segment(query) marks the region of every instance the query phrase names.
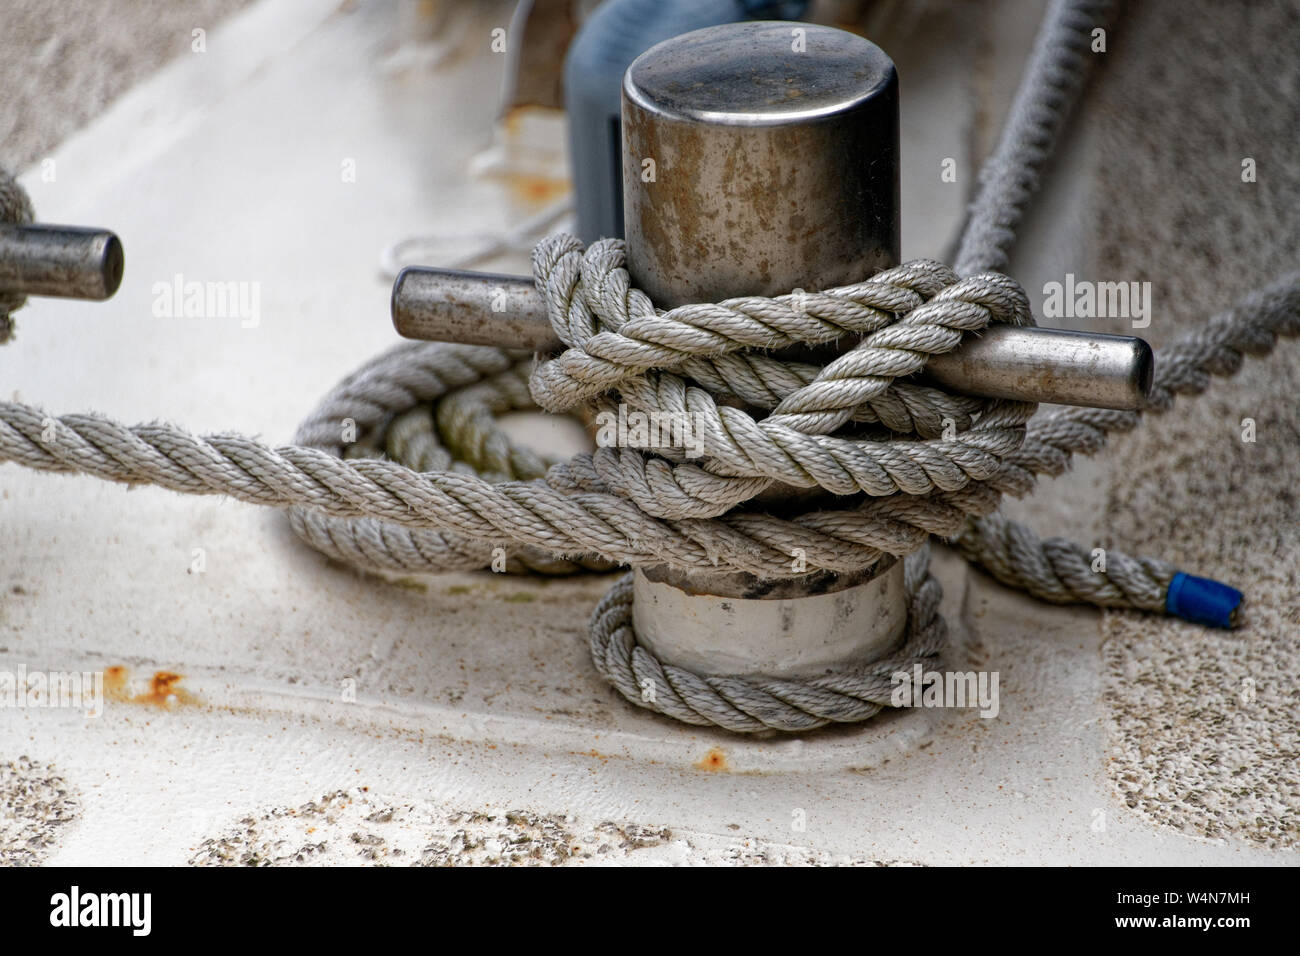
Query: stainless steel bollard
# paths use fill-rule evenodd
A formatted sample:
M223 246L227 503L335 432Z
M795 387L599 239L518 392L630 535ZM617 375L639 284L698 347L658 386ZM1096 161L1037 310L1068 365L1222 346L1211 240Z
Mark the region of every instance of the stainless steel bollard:
M638 58L625 74L623 93L625 238L634 282L663 308L742 295L769 295L843 285L898 263L900 249L898 91L894 64L880 49L857 35L814 25L762 22L710 27L663 42Z
M120 286L124 268L124 255L121 243L116 235L106 230L46 224L17 225L3 224L0 228L0 291L100 301L110 298Z
M769 295L848 284L897 263L900 245L898 94L895 68L884 52L858 35L810 24L756 22L706 28L657 44L631 64L623 83L624 222L629 271L634 283L663 307L744 295ZM862 575L821 574L773 587L744 573L682 575L663 567L635 571L634 620L639 639L663 661L703 673L780 677L804 676L880 657L898 645L906 620L902 563L889 558Z

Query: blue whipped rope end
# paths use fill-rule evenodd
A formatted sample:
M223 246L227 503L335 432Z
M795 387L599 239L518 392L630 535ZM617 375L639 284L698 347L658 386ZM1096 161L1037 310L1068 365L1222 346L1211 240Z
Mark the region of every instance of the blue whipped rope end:
M1218 628L1234 628L1239 622L1238 617L1243 599L1243 593L1221 582L1178 572L1173 578L1168 588L1165 604L1166 613L1195 623Z

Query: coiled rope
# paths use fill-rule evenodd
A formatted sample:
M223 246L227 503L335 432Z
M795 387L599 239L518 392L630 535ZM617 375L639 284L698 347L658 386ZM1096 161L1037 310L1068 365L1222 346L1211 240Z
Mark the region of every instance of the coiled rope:
M1092 571L1089 551L1058 538L1045 541L995 513L1002 494L1027 495L1037 474L1060 475L1074 454L1097 452L1110 432L1134 429L1141 414L1073 408L1034 417L1035 405L953 396L901 380L992 322L1031 323L1026 297L1015 281L991 271L963 277L935 262L915 261L838 290L767 299L751 297L660 312L629 282L621 242L603 241L585 250L569 236L545 239L534 251L534 273L565 351L540 363L518 350L407 342L379 356L334 388L289 446L273 449L237 435L199 437L162 423L129 427L91 414L52 418L32 406L0 402L0 461L287 508L294 532L326 555L373 571L430 572L483 568L502 547L514 572L569 573L627 565L741 571L766 579L792 577L792 555L802 555L807 572L862 572L888 556L903 557L910 614L903 646L886 661L809 680L771 681L697 675L659 661L635 640L628 576L603 599L592 618L590 636L594 665L627 699L680 720L737 731L798 730L868 718L890 703L892 674L937 656L945 642L938 583L929 575L927 541L936 534L1003 581L1049 601L1165 611L1179 575L1168 563L1109 552L1105 571ZM957 258L973 271L1004 262L1017 221L1081 84L1088 38L1107 4L1061 0L1053 3ZM1150 411L1165 412L1178 394L1199 394L1214 376L1235 373L1244 354L1264 354L1280 335L1300 335L1299 273L1263 290L1160 354ZM705 455L696 461L670 449L604 448L559 463L508 441L493 416L535 403L548 411L609 410L618 400L633 409L686 415L699 424ZM832 492L844 502L787 518L740 507L774 482ZM774 358L770 349L829 341L849 332L862 338L859 346L822 368ZM731 400L768 413L760 418L726 403ZM0 198L16 187L0 176Z

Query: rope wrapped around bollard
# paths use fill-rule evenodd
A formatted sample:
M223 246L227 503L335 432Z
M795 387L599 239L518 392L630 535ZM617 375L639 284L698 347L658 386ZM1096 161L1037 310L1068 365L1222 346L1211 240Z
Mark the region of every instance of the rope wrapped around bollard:
M293 527L308 543L343 561L386 570L429 572L487 565L492 548L508 546L516 570L568 571L600 561L748 572L762 578L791 577L792 556L804 556L806 572L863 570L889 555L906 558L907 631L898 652L862 667L801 681L703 676L661 662L637 641L632 627L630 578L623 578L597 607L589 628L595 668L630 701L692 724L713 724L736 732L808 730L828 723L864 720L890 704L894 674L933 659L946 642L938 582L928 573L928 536L956 536L971 517L990 515L1004 492L1028 492L1033 477L1002 462L1021 447L1034 404L964 398L899 380L993 322L1032 323L1026 298L1016 283L994 272L962 279L937 262L912 262L827 294L738 299L659 312L629 281L621 241L605 240L585 250L570 236L554 236L537 245L534 274L566 351L533 367L528 386L537 405L553 412L609 410L616 398L634 409L696 422L704 455L691 461L681 448L606 447L551 465L512 446L489 414L527 406L521 383L531 360L502 350L449 345L410 345L364 368L338 388L298 434L297 443L340 454L376 454L381 447L399 462L479 470L501 490L527 480L578 505L559 527L541 507L528 514L544 536L521 550L509 536L468 537L293 510ZM737 509L775 481L845 495L847 504L787 518ZM864 336L859 346L821 369L773 357L770 349L837 338L845 333ZM345 447L338 439L348 421L376 431L372 440ZM622 536L619 546L574 550L575 538L591 543L610 530ZM739 398L748 409L718 403ZM757 421L750 408L770 412Z

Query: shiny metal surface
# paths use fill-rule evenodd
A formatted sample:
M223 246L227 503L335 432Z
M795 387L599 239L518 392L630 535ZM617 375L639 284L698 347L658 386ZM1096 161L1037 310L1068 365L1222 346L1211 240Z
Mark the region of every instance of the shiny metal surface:
M408 267L399 273L392 289L391 312L395 329L406 338L529 349L541 352L558 351L564 347L553 331L546 313L545 301L530 277L515 276L442 269Z
M996 326L977 336L967 336L958 350L931 358L926 365L926 377L952 391L974 395L1121 410L1141 410L1149 394L1154 376L1154 353L1146 341L1136 337L1031 327Z
M624 221L630 271L637 286L663 307L744 295L775 295L797 288L816 289L858 281L899 261L899 151L897 78L892 62L878 47L859 36L828 27L782 22L750 22L706 28L657 44L632 63L623 81Z
M85 299L99 301L108 299L116 292L121 282L124 266L124 253L118 236L106 230L49 224L13 225L0 225L0 290L42 296Z
M628 270L634 283L662 307L748 295L768 295L847 284L897 263L899 254L898 92L894 65L880 49L857 35L806 23L748 22L705 28L659 43L636 59L624 75L622 109L624 222ZM742 573L701 575L669 582L665 568L641 569L634 579L635 626L664 662L708 672L792 677L882 655L897 643L907 615L900 565L888 558L862 574L797 578L781 585L784 598L774 598L768 583ZM794 490L775 486L765 494L780 503Z

